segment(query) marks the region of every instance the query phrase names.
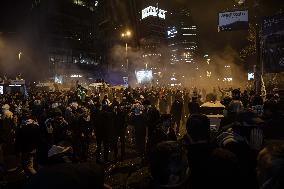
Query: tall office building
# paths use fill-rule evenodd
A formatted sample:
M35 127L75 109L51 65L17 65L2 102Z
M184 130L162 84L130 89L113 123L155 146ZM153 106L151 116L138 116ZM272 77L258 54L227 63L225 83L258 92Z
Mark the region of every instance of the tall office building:
M193 22L189 11L185 9L183 9L177 12L172 12L169 14L169 18L167 31L168 45L170 52L170 64L174 65L186 63L187 64L192 64L196 63L195 57L196 55L198 45L197 34L197 27Z
M100 69L98 69L103 63L103 49L100 48L100 38L98 28L98 15L99 1L77 0L34 0L32 4L32 25L38 41L36 42L41 44L43 63L47 58L50 72L51 70L51 75L58 75L69 78L72 77L80 77L90 78L94 72Z
M165 62L164 63L165 57L165 48L167 45L166 31L166 27L167 11L164 9L162 4L160 4L156 1L145 1L140 3L141 11L139 12L140 32L139 41L140 47L143 52L142 55L143 61L145 65L141 65L141 67L157 70L163 67Z

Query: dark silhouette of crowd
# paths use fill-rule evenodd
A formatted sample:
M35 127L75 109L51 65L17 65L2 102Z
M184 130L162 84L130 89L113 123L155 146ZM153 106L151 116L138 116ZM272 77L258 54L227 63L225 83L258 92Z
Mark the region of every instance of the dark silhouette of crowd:
M115 89L109 88L98 91L86 91L82 88L78 90L48 92L44 91L36 91L30 87L28 96L20 93L6 94L0 96L1 113L0 126L0 188L142 188L176 188L180 189L227 188L276 189L284 188L283 182L284 174L284 122L283 102L276 90L264 96L258 96L252 91L246 91L242 92L238 89L230 90L230 95L218 94L215 90L207 95L205 90L191 89L158 88ZM106 182L107 168L119 164L127 163L130 158L139 158L138 168L129 172L127 178L135 178L130 181L121 180L121 187ZM201 105L206 102L215 106L219 100L223 107L219 125L213 125L210 116L204 114ZM93 144L95 144L95 152L91 153ZM134 150L134 155L129 155L129 150ZM107 175L114 178L116 175Z

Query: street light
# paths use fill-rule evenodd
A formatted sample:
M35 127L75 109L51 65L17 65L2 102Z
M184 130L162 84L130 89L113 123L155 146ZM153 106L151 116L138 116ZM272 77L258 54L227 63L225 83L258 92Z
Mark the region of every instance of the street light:
M22 52L19 52L18 56L19 62L21 60Z
M131 37L131 33L128 29L128 31L126 31L126 36Z
M125 38L125 48L126 62L126 70L128 71L129 66L128 63L128 45L127 40L131 38L132 34L130 30L126 30L125 32L121 34L121 36L124 40Z

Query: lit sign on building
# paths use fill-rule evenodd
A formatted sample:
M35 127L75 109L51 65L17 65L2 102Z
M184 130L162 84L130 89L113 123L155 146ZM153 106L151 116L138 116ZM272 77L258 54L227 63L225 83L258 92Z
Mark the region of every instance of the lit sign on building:
M74 78L82 78L84 76L81 75L73 74L69 77Z
M160 9L157 7L150 6L142 10L142 19L144 19L150 16L157 17L162 18L160 19L165 19L166 17L166 13L167 11Z
M3 95L4 93L4 89L3 88L5 87L1 86L0 87L0 94Z
M168 34L168 38L172 38L176 37L177 33L178 33L176 27L169 27L167 33Z
M248 80L254 80L254 73L248 73Z
M86 6L86 3L82 0L73 0L74 3L78 5L85 6ZM96 6L97 7L99 3L99 1L94 1L94 6Z
M137 81L139 84L144 83L148 83L152 81L153 77L152 70L138 70L140 71L136 71L135 73Z

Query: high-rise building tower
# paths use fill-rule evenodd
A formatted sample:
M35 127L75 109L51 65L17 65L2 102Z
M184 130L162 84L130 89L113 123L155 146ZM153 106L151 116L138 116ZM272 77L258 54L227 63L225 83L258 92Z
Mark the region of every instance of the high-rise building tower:
M170 52L170 64L181 64L185 63L188 64L192 64L196 63L195 57L198 45L197 44L197 35L198 35L197 31L197 27L193 22L189 11L185 9L183 9L177 12L173 12L169 14L169 18L167 31L168 45Z
M145 64L140 67L156 70L163 67L164 63L165 51L164 49L167 45L166 31L166 27L167 11L164 9L162 4L160 4L156 1L146 1L141 3L141 11L139 12L140 32L139 42L142 53L142 57Z
M35 41L35 44L41 44L41 48L43 55L41 61L49 63L49 69L52 75L62 75L68 78L77 76L88 78L92 77L92 73L95 73L102 64L103 63L102 50L100 47L100 37L98 34L98 15L99 1L77 0L35 0L32 4L32 21L35 37L39 41Z

